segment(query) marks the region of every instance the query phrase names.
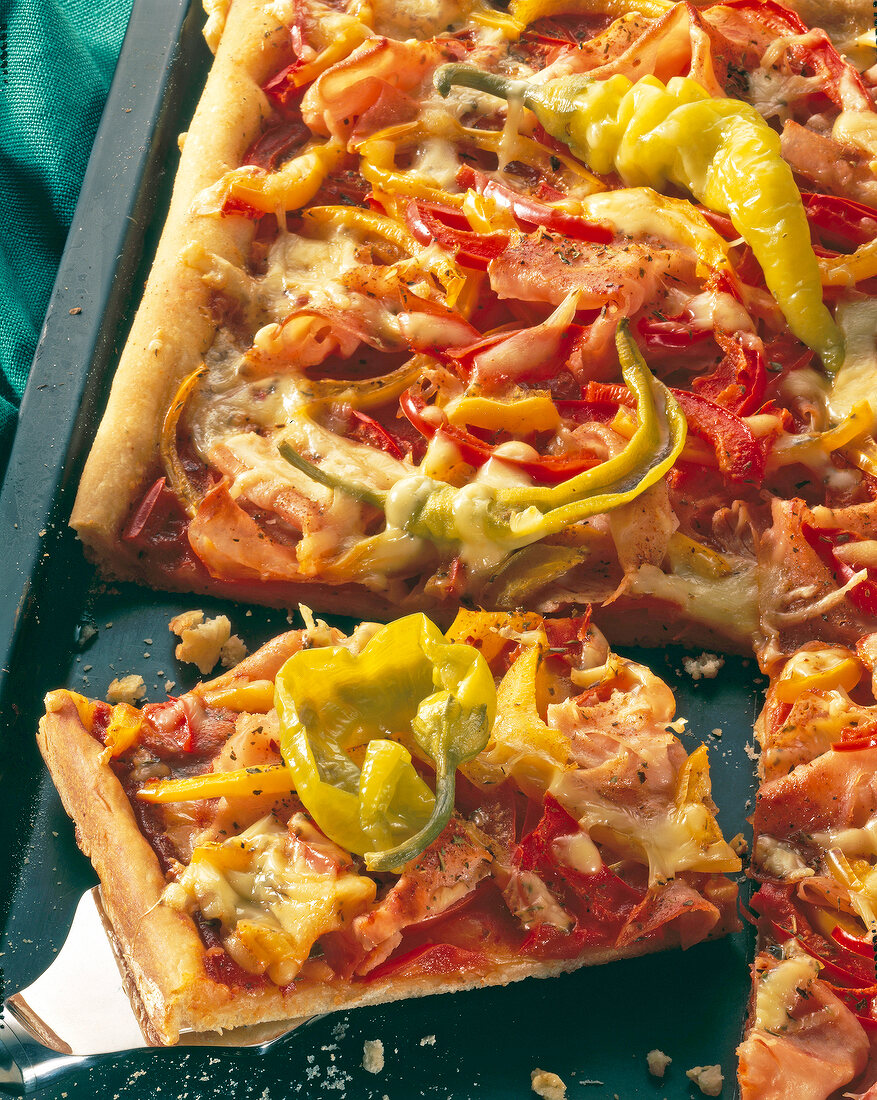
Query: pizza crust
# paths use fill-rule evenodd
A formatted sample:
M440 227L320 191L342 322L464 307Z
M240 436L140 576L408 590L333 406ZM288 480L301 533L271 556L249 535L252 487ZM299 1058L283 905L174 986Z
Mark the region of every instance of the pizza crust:
M253 222L242 217L213 218L192 213L193 197L241 163L245 151L257 134L270 109L260 85L283 64L289 50L288 36L261 0L235 0L201 99L184 142L168 216L145 292L117 369L107 407L84 470L71 520L89 555L115 577L133 579L141 572L135 556L119 538L148 471L157 469L162 420L182 380L198 366L216 337L216 324L209 311L210 292L200 273L186 264L180 255L188 243L196 239L206 252L241 267L254 233Z

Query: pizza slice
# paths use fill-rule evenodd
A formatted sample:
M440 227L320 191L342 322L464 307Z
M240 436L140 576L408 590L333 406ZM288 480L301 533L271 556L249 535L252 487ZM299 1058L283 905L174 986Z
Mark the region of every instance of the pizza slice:
M873 839L877 810L877 708L874 677L877 635L864 636L855 650L812 642L804 646L778 669L756 728L761 746L761 784L754 815L754 848L750 872L759 886L751 903L758 929L759 951L753 970L753 992L747 1036L739 1048L741 1096L749 1100L804 1094L819 1100L841 1094L872 1097L877 1093L877 984L873 939L877 930L877 845Z
M673 730L674 699L668 687L645 667L615 654L586 616L574 619L462 612L446 635L419 613L386 625L362 624L348 636L319 622L276 638L221 676L165 703L109 706L63 689L49 693L38 740L62 799L101 880L102 900L151 1042L172 1045L185 1029L211 1030L543 976L721 935L737 926L735 872L741 864L716 825L705 745L687 754Z
M870 24L866 4L827 11L835 41L774 0L704 4L514 0L507 12L478 0L434 6L233 0L226 21L210 20L217 56L185 145L166 231L78 496L72 524L105 573L154 585L378 617L422 609L449 623L458 605L561 613L590 602L615 639L655 642L677 639L788 656L819 615L825 639L846 642L869 628L852 593L863 589L820 536L791 593L774 580L786 539L807 544L806 525L875 538L873 415L875 231L873 52L855 34Z

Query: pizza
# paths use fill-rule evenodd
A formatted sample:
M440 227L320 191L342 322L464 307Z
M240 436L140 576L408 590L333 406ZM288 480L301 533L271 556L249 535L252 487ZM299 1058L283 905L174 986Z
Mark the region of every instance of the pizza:
M104 576L289 608L298 604L369 620L348 635L316 625L280 638L227 674L165 704L109 707L62 690L49 695L40 746L102 880L114 929L154 1040L172 1044L181 1033L542 975L723 933L734 925L737 858L716 827L704 748L687 755L670 728L673 694L646 669L612 653L607 644L682 642L755 655L772 684L756 729L761 749L750 916L759 931L749 1021L739 1055L743 1097L877 1095L873 774L877 616L877 124L871 7L861 2L606 0L435 0L234 0L206 5L213 66L183 148L168 219L77 497L71 523ZM451 648L479 674L480 718L439 746L438 703L358 725L329 705L343 667L362 690L364 666L393 683L397 663ZM285 901L256 896L266 876ZM125 869L108 837L124 835Z
M877 797L874 781L877 746L877 704L875 700L875 634L863 637L855 650L811 642L788 659L773 680L756 727L760 745L761 782L753 818L755 838L750 872L758 887L750 903L760 946L753 968L753 992L747 1034L739 1049L742 1100L795 1094L797 1089L820 1098L840 1093L873 1097L877 1088L874 1074L877 1009L873 939L877 926L874 825Z
M383 3L240 0L212 7L208 35L217 52L202 101L185 141L167 226L79 491L72 524L107 576L245 600L384 618L422 610L447 625L459 606L572 615L588 604L616 641L708 643L759 654L765 668L814 637L851 646L873 622L873 568L864 549L875 537L873 406L875 303L875 125L867 5L812 5L803 16L773 0L673 4L666 0L513 0L507 10L476 0L420 7Z
M38 741L81 843L100 876L102 903L149 1039L173 1045L182 1032L215 1030L541 976L718 936L738 926L736 872L741 862L717 825L705 745L687 753L674 731L674 698L668 686L641 664L617 656L586 616L576 619L461 611L446 635L420 612L388 624L362 623L348 636L320 622L279 636L223 674L163 703L110 705L61 689L49 694Z

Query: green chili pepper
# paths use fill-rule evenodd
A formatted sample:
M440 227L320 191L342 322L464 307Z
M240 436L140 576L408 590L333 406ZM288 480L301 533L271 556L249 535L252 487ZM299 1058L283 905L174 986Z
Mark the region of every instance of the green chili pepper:
M779 137L753 107L738 100L714 98L689 77L673 77L666 85L649 75L634 83L620 73L600 82L583 75L561 77L539 85L516 81L463 64L442 65L434 81L444 97L453 85L462 85L522 103L534 112L541 125L597 173L617 171L627 186L650 186L659 190L669 182L685 189L711 209L727 214L762 266L767 285L779 305L793 333L820 356L827 371L835 374L843 360L843 337L823 302L820 275L800 194L788 164L781 158Z
M291 656L276 677L275 702L281 725L281 752L293 776L298 797L326 835L346 849L363 856L370 870L395 870L417 856L441 833L453 810L456 768L485 748L495 716L496 700L493 676L485 660L474 647L448 642L431 621L419 613L396 621L378 631L358 656L341 647L306 649ZM394 738L400 735L409 739L435 767L435 795L413 767L410 752ZM351 757L350 750L366 745L361 770Z
M284 442L278 448L285 459L317 482L384 510L388 528L434 542L461 542L461 556L473 570L492 568L514 550L538 541L586 518L624 506L657 481L671 468L683 447L686 435L686 419L668 389L651 375L623 321L615 338L625 383L636 396L639 425L624 450L616 456L553 487L531 486L496 488L476 482L461 489L419 474L403 479L387 492L348 482L309 463Z

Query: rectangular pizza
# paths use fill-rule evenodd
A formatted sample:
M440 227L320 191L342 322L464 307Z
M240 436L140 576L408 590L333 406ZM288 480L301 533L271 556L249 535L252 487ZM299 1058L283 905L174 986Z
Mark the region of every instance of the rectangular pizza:
M676 641L754 654L772 682L757 729L762 754L751 873L758 948L739 1082L744 1100L877 1096L875 645L877 634L877 68L870 6L858 0L509 0L212 0L206 34L216 57L183 148L168 219L77 497L71 523L104 576L290 608L298 604L368 619L348 635L317 624L274 640L230 672L164 704L109 706L64 690L50 693L39 744L96 870L150 1038L172 1044L182 1031L227 1027L547 974L722 934L736 924L736 855L717 829L704 747L687 754L674 733L671 690L607 644Z
M773 0L701 4L622 0L448 0L428 8L409 3L237 0L212 6L208 34L217 56L185 142L167 225L79 492L72 524L107 576L273 604L388 618L420 609L449 624L458 606L570 614L590 603L616 640L711 642L747 653L755 644L766 666L812 637L852 645L872 621L868 545L875 535L873 408L877 177L869 7L858 3L811 5L803 16Z

